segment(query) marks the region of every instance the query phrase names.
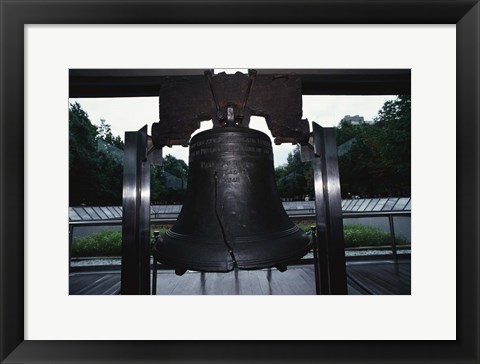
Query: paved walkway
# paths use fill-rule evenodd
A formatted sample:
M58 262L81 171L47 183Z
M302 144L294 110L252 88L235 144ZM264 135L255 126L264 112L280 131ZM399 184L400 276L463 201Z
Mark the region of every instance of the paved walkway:
M227 273L210 273L188 272L181 276L176 276L172 270L159 270L157 276L157 295L315 295L314 273L312 265L290 266L287 271L282 273L275 269L269 269L253 271L235 271ZM397 262L390 261L379 261L351 262L347 263L348 287L348 294L353 295L409 295L411 291L410 260ZM103 295L120 294L120 272L116 271L104 272L79 272L70 274L70 295Z

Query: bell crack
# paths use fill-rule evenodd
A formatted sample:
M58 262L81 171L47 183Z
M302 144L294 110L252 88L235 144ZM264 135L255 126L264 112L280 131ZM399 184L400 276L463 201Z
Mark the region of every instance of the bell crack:
M233 266L236 270L238 268L237 263L233 249L233 248L228 242L225 231L222 221L218 212L218 199L217 194L218 178L216 170L214 174L215 192L214 196L215 200L214 202L215 210L215 214L220 227L223 239L223 241L232 259Z

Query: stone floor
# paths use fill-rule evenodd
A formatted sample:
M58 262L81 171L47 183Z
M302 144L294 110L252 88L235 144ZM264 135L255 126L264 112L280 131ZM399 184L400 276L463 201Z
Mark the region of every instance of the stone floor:
M159 270L157 274L157 295L315 295L314 265L306 265L290 266L287 271L282 273L275 269L268 269L253 271L235 271L227 273L210 273L188 272L181 276L176 276L172 270ZM349 295L409 295L411 291L411 267L410 260L401 260L397 262L390 260L347 262L347 269L348 291ZM116 270L99 272L95 270L91 271L70 273L70 295L111 295L120 293L120 272Z

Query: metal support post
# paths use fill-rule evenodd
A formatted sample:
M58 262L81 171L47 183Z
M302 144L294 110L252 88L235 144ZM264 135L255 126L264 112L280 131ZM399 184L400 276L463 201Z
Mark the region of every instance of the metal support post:
M314 154L312 162L313 167L315 196L316 226L316 239L315 244L317 245L318 257L318 267L316 271L319 276L318 280L320 283L320 291L316 294L326 295L330 294L328 253L327 236L327 221L325 203L325 192L324 185L325 187L323 168L322 164L323 162L319 155Z
M137 132L125 132L123 195L122 254L121 283L121 295L150 295L150 186L150 164L147 160L147 125Z
M69 224L69 272L71 272L71 262L72 258L73 240L74 226L71 224Z
M157 262L155 258L153 258L153 262L152 277L152 295L156 295L157 289Z
M315 203L316 221L315 225L311 227L312 237L312 247L314 258L314 264L315 286L317 295L329 295L328 260L325 239L320 239L319 235L325 236L325 223L323 204L324 196L321 163L321 159L317 156L316 158L312 144L301 145L301 158L302 162L312 162L314 177L315 199Z
M314 261L315 286L316 290L316 295L320 295L321 294L320 283L319 260L318 262L318 241L316 231L316 226L312 226L311 228L312 238L312 246Z
M342 215L340 186L335 129L331 128L324 128L313 122L313 138L314 148L313 167L314 173L316 220L318 245L320 281L321 285L321 294L347 294L347 285Z
M392 251L393 257L396 262L398 261L398 257L397 250L395 233L394 226L393 215L391 214L389 215L388 216L389 222L390 236L392 248Z
M152 286L151 293L152 295L156 295L157 289L157 261L154 256L153 259L152 278ZM159 232L160 231L156 230L153 233L153 237L154 237L153 241L151 245L151 249L157 242L159 237Z

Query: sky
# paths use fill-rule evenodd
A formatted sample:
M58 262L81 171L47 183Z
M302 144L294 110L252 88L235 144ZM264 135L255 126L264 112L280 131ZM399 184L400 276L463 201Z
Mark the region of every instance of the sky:
M98 127L102 118L110 125L114 136L120 135L123 140L125 131L137 131L147 123L149 133L154 122L158 122L159 116L159 106L158 97L134 97L130 98L85 98L69 99L70 103L77 102L81 105L83 110L87 113L91 122ZM395 99L395 95L369 96L316 96L303 96L303 118L307 118L310 122L314 121L324 127L337 126L342 118L346 115L361 115L367 121L374 120L385 101ZM275 168L286 163L288 154L296 147L291 144L283 144L278 146L273 146ZM162 155L170 154L177 158L182 159L188 164L188 148L177 146L171 148L165 147ZM271 137L271 134L263 117L251 117L250 128L262 131ZM212 127L211 121L205 121L194 134Z

